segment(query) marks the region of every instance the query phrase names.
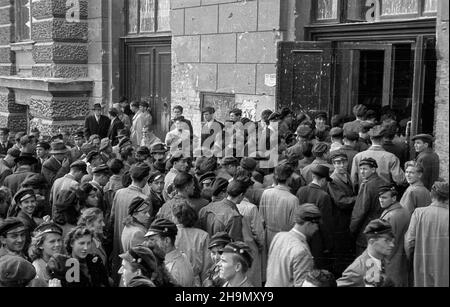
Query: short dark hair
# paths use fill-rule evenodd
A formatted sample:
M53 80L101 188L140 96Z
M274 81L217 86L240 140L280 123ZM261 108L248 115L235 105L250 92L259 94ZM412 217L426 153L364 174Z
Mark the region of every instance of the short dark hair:
M177 105L173 107L174 111L176 109L180 111L182 114L184 110L182 106L178 105Z
M130 147L129 147L125 149L120 152L121 159L125 161L126 160L131 156L133 156L134 148Z
M117 159L113 159L108 162L108 165L112 174L117 175L118 175L123 168L124 168L124 164L121 160Z
M190 184L194 182L194 177L190 174L186 172L179 172L174 179L173 183L175 188L178 190L181 190L185 188Z
M240 195L245 193L249 187L247 183L246 183L241 180L232 180L228 185L227 190L227 194L232 197L236 197Z
M309 158L313 156L312 152L313 144L314 143L308 142L307 142L303 144L302 149L302 153L304 157L308 157Z
M281 164L283 165L279 165L275 168L274 179L277 183L285 184L289 178L290 178L294 171L291 165L287 164Z
M182 225L187 228L194 227L198 219L198 215L196 211L191 207L187 201L188 200L181 200L173 205L172 210L174 216L178 221Z

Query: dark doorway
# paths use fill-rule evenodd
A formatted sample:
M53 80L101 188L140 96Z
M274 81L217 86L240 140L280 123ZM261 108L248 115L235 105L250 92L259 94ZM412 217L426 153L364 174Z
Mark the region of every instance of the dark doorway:
M384 64L385 52L381 50L364 50L360 52L359 74L358 99L357 97L358 104L363 104L374 111L379 112L381 108L383 95L383 84Z

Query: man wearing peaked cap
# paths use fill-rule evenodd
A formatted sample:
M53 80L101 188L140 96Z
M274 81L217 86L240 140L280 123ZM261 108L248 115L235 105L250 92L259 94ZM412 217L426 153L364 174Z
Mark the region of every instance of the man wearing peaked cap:
M331 174L334 170L334 167L328 161L329 152L329 148L330 148L328 144L323 142L317 142L313 147L312 151L313 155L315 158L311 164L306 166L302 169L301 173L307 184L311 183L312 181L312 170L315 166L320 165L325 166L329 168Z
M212 266L207 270L206 277L203 282L202 287L222 287L226 281L219 277L220 269L220 263L222 251L226 245L232 242L232 240L229 235L225 232L218 232L211 237L208 247L210 251L210 255L212 262Z
M434 137L430 135L424 134L420 134L413 137L412 141L414 144L414 150L418 153L416 161L422 164L424 171L422 177L422 181L427 189L430 190L433 184L438 180L440 172L440 158L433 149Z
M216 174L213 172L209 172L204 174L199 178L199 183L201 184L203 188L211 188L216 178Z
M24 254L24 250L26 237L26 229L24 223L20 219L16 218L8 218L0 222L0 242L2 246L0 249L0 259L6 255L15 255L20 256L25 258Z
M109 168L106 164L102 164L92 169L92 180L89 182L97 189L97 196L98 200L99 208L102 209L105 216L109 217L111 206L112 205L105 201L104 188L108 182L111 176L111 172Z
M252 267L253 259L250 248L246 243L242 242L232 242L225 246L222 252L221 259L219 266L219 277L225 280L227 282L222 287L253 287L253 286L248 279L248 270Z
M414 274L414 287L449 287L449 182L435 182L432 187L431 194L432 204L426 207L416 208L412 215L408 230L405 236L405 243L404 247L408 258L413 264Z
M379 219L374 219L365 228L364 233L367 238L368 244L367 248L344 272L341 278L337 280L338 287L384 287L388 285L396 285L386 271L388 262L396 243L391 225L386 221Z
M231 180L234 176L236 172L237 168L238 165L239 167L239 162L237 158L233 157L224 157L220 163L221 167L217 170L217 178L223 178L227 180Z
M157 218L159 219L154 220L150 226L146 235L145 235L148 241L148 244L154 244L164 251L165 255L165 264L168 271L174 278L178 284L184 287L190 287L194 286L194 273L193 268L185 254L178 250L175 246L175 241L178 230L176 225L172 222L166 219Z
M352 173L358 171L359 173L360 183L358 186L358 181L353 181L353 184L356 185L355 189L358 193L352 213L350 227L350 231L356 240L356 254L359 255L366 249L367 242L363 233L364 229L371 220L379 218L382 212L379 202L378 193L380 187L392 184L380 177L377 172L378 162L374 159L370 157L358 157L358 153L353 162L354 171L352 167Z
M25 287L34 279L36 275L36 271L33 265L22 257L11 255L6 255L0 258L0 287Z
M287 150L287 154L290 155L296 155L300 158L298 159L303 159L303 151L306 146L306 143L310 141L311 137L312 131L311 127L307 125L301 125L297 128L296 133L296 135L297 143L289 148Z
M147 232L150 216L152 213L152 205L149 200L139 197L133 199L128 208L127 216L124 223L125 225L121 235L121 242L123 247L125 251L129 251L133 247L140 244L144 243L145 239L144 237Z
M150 187L150 198L153 209L153 214L156 214L163 205L165 201L163 197L163 190L164 186L165 174L159 171L152 171L149 176L148 183Z
M276 112L275 112L271 114L268 119L270 121L278 121L282 118L281 117L280 113Z
M147 282L149 287L156 287L151 280L153 273L157 271L158 261L150 248L143 246L135 246L127 251L126 253L120 255L119 257L123 259L122 262L122 266L119 273L122 275L122 279L125 287L131 287L138 282L142 284L144 278Z
M314 268L314 261L309 246L308 241L318 232L321 219L321 212L317 206L313 204L304 204L295 209L295 226L288 232L280 232L275 235L270 246L267 267L267 278L266 287L285 287L300 286L306 274Z

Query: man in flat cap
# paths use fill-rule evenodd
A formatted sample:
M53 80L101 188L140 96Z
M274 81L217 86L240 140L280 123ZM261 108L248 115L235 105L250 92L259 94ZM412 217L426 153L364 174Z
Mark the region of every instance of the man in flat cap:
M113 251L111 257L113 260L113 268L112 272L116 272L119 268L120 263L118 263L117 256L123 252L121 241L121 237L124 225L123 222L128 213L128 209L131 203L137 196L145 199L148 197L144 194L143 189L146 186L150 171L150 167L144 163L137 163L132 166L130 170L130 176L132 181L131 185L126 188L121 189L117 191L114 197L111 212L109 224L111 229L109 231L113 236ZM119 275L115 274L115 281L118 282Z
M334 167L328 162L329 152L329 148L330 148L328 144L323 142L318 142L313 146L312 153L315 158L315 159L310 165L306 166L302 169L301 174L305 180L307 184L311 183L312 181L312 171L311 171L315 166L320 165L328 167L330 170L330 174L334 171Z
M50 155L53 155L43 163L41 172L44 176L49 184L53 184L55 180L62 177L69 172L71 163L69 151L65 144L60 141L52 142L51 145Z
M362 123L365 119L367 108L366 106L360 104L353 107L353 113L356 118L354 121L345 123L343 127L344 131L344 133L353 132L359 133L361 129Z
M312 130L309 126L305 125L299 125L296 131L296 135L297 143L294 145L288 148L286 152L287 155L294 154L298 155L302 160L303 158L303 150L305 146L305 144L310 142L311 138Z
M218 121L214 117L215 113L215 109L212 107L205 107L202 112L204 123L202 127L201 140L202 152L205 157L211 155L211 150L214 148L216 137L221 136L224 129L224 124Z
M395 240L395 246L390 256L387 258L389 261L386 267L387 276L392 279L397 287L408 287L408 263L404 249L404 237L409 225L410 219L410 214L408 210L400 205L397 199L398 192L394 186L385 186L380 188L378 193L381 207L384 210L380 218L386 221L391 225Z
M440 171L440 167L439 156L434 152L433 147L434 137L430 135L424 134L420 134L413 137L412 140L414 143L414 148L418 155L416 161L422 164L424 169L422 180L425 186L429 190L431 190L432 185L438 180Z
M222 252L221 259L219 263L219 276L226 281L223 287L253 287L248 278L247 274L252 265L253 259L250 248L246 243L242 242L232 242L225 246Z
M359 174L358 167L361 160L367 158L372 158L378 163L377 172L380 177L389 183L399 186L407 185L404 173L401 167L399 158L383 149L383 138L386 133L385 127L381 126L376 126L369 131L370 137L373 145L367 150L359 153L354 157L352 167L351 176L354 186L361 184L362 179Z
M331 153L330 158L335 169L332 175L331 174L332 181L328 183L328 192L332 200L333 206L333 221L334 229L333 233L334 249L334 254L336 259L333 272L336 276L340 276L345 269L351 262L354 258L354 245L352 241L349 229L352 211L355 204L356 198L348 171L348 158L347 153L341 149Z
M86 173L87 175L87 167L86 163L80 160L77 160L70 165L70 169L69 173L60 178L56 179L51 189L50 194L50 204L54 205L59 200L59 196L62 191L72 190L77 188L79 185L81 180Z
M435 182L431 190L432 205L424 208L417 208L412 215L409 227L405 237L405 247L406 255L413 264L414 272L414 287L449 287L449 186L448 182Z
M304 204L296 208L294 218L294 227L288 232L283 231L275 235L270 246L268 257L266 287L284 287L301 286L306 274L315 267L313 257L309 248L308 241L319 229L319 225L321 218L321 214L319 208L313 204Z
M102 105L99 103L95 103L93 107L93 114L86 117L85 122L84 129L84 133L87 140L90 136L96 134L103 138L107 137L108 130L110 126L110 119L106 116L102 114Z
M393 285L393 283L386 274L386 263L395 246L395 238L390 224L386 221L378 219L374 219L365 228L364 233L367 239L367 248L344 272L341 278L337 280L338 287L385 287L388 285Z
M329 134L330 134L331 139L330 152L341 149L341 148L343 145L343 129L339 127L335 127L331 129Z
M333 207L331 198L327 191L328 184L331 180L329 168L323 165L315 165L311 168L312 178L312 182L298 190L297 195L300 204L311 203L316 205L321 212L322 222L320 225L319 230L310 240L310 244L311 252L315 260L315 267L319 269L324 269L331 270L332 264L330 260L333 249L333 242L332 235L334 231Z
M220 268L219 263L221 259L221 255L224 248L227 244L231 243L232 240L226 232L219 232L212 236L209 242L208 248L210 252L210 256L212 261L212 266L207 270L206 277L203 281L202 287L222 287L226 281L220 278L219 273Z
M92 172L93 178L89 183L96 188L99 207L102 210L106 220L108 220L110 213L111 208L111 204L105 202L104 193L104 188L108 182L111 175L111 172L107 164L102 164L102 165L95 167Z
M0 258L6 255L13 255L22 257L26 259L25 253L24 249L26 241L26 227L20 219L13 217L15 218L8 218L1 222L0 223L0 241L1 245L0 252Z
M231 180L235 174L238 166L239 166L239 161L236 157L227 156L222 159L220 164L220 168L217 170L216 175L217 173L217 178L223 178L227 180Z
M174 278L179 285L183 287L194 287L194 272L191 264L187 256L175 247L175 241L178 230L176 225L172 222L168 220L158 218L151 224L146 235L145 236L149 245L157 245L165 254L165 264L168 271Z
M377 162L372 158L364 158L359 163L359 170L362 180L352 213L350 227L350 231L354 239L356 239L356 255L360 255L366 248L367 242L363 233L364 229L371 220L379 218L382 212L382 210L379 204L378 193L380 187L391 184L383 179L377 174Z

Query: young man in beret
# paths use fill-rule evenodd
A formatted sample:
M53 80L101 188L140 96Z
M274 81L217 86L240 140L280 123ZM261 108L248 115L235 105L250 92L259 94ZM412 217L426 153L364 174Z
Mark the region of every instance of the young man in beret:
M422 164L424 170L422 178L425 187L430 191L432 186L439 178L440 169L439 156L434 152L433 147L434 138L430 135L424 134L420 134L413 137L412 140L414 142L414 146L415 150L418 154L416 161Z
M335 169L331 177L332 181L328 183L328 192L332 200L333 206L333 221L334 229L333 233L334 249L334 254L336 259L333 272L336 276L340 276L346 267L350 264L352 259L354 259L354 248L349 230L352 211L356 200L356 195L354 192L349 173L347 172L348 166L348 159L347 152L341 150L332 152L330 158Z
M359 163L359 170L362 180L352 213L350 225L350 231L354 239L356 239L356 255L360 255L367 247L367 242L363 232L365 228L371 220L379 218L382 212L382 210L379 204L378 193L380 187L391 184L381 178L377 173L378 164L373 158L364 158Z
M334 167L328 161L329 154L329 150L330 148L328 144L323 142L317 142L313 147L312 152L315 159L310 165L306 166L302 169L301 174L306 182L308 184L312 182L312 174L311 170L317 165L322 165L328 167L330 170L330 174L334 171Z
M146 235L145 236L149 245L155 245L165 252L165 265L168 271L179 285L183 287L194 287L194 272L191 264L187 256L176 248L175 245L176 236L178 231L177 226L171 221L164 219L156 219L150 226Z
M374 219L365 228L364 233L367 238L367 247L364 251L344 272L341 278L337 280L338 287L384 287L393 283L386 275L386 263L389 256L391 255L395 245L395 238L390 224L386 221L378 219Z
M431 200L430 191L423 185L422 178L424 170L423 166L419 163L415 161L410 161L405 164L405 176L409 186L404 193L400 201L401 206L407 208L411 215L417 207L426 207L431 204Z
M331 270L333 264L330 261L333 249L333 242L332 235L334 231L333 207L331 198L327 191L328 183L331 181L329 168L323 165L316 165L311 169L312 177L312 182L306 186L300 188L296 194L300 204L310 203L311 204L315 204L321 212L322 222L319 228L319 232L310 238L310 246L312 254L315 260L315 268Z
M24 249L26 241L26 227L20 219L16 218L8 218L0 223L0 241L1 245L0 252L0 258L6 255L13 255L22 257L26 259L26 257Z
M379 199L381 207L384 210L380 218L386 221L391 225L395 240L395 245L391 254L388 258L388 262L386 269L387 276L395 283L396 287L408 287L408 263L404 249L404 237L409 225L410 217L409 211L405 208L401 206L397 199L398 191L392 186L380 187L379 194Z
M148 248L143 246L136 246L130 250L125 253L120 255L122 262L119 272L123 286L128 287L149 287L151 288L156 286L151 279L152 277L152 273L157 271L157 260L155 256L152 251Z
M243 288L247 287L253 287L253 286L248 279L247 273L253 262L253 258L249 247L246 243L242 242L232 242L225 246L222 252L221 259L219 263L219 277L226 281L223 287L239 287Z
M266 287L284 287L301 286L306 274L314 268L314 261L309 247L308 240L312 238L314 234L318 232L321 215L319 208L313 204L304 204L295 209L293 228L288 231L279 232L273 239L269 250L267 268L267 278Z
M360 162L363 159L368 158L372 158L378 163L377 172L380 177L391 184L395 184L400 187L406 184L405 176L400 164L400 160L393 154L383 149L383 138L387 132L384 126L376 126L369 131L369 133L372 145L368 150L358 153L354 158L352 166L351 176L354 186L361 184L362 179L359 175L358 167Z
M424 208L417 208L412 215L409 227L405 237L405 249L408 259L413 262L414 274L414 287L449 287L449 186L448 182L435 182L431 190L432 205Z

